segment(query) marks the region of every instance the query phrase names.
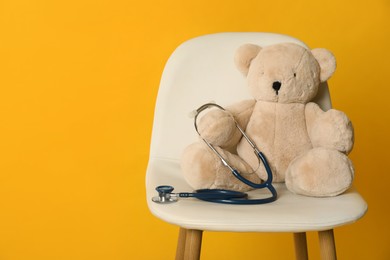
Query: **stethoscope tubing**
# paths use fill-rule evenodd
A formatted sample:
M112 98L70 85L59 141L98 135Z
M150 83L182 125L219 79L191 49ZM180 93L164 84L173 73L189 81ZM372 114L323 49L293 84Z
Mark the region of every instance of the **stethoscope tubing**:
M204 200L212 200L231 199L240 199L247 198L248 195L245 193L236 191L220 189L200 189L193 193L187 192L176 193L180 197L193 197Z
M272 184L273 178L272 171L266 158L264 154L259 150L255 144L247 135L239 125L233 117L236 126L246 140L253 149L255 154L259 159L265 168L267 175L267 180L262 183L255 183L249 180L239 173L239 171L230 165L226 159L215 149L213 145L203 138L198 129L197 124L197 118L200 113L204 110L212 106L222 110L226 111L222 106L212 103L207 103L198 108L195 115L194 122L195 129L199 136L204 142L220 159L225 166L230 169L231 173L239 180L249 186L255 189L259 189L266 188L271 192L271 197L264 198L260 199L237 199L233 198L219 199L202 199L207 201L220 203L245 205L246 204L262 204L272 202L277 199L277 192Z
M249 205L270 203L277 199L277 192L272 183L273 178L271 169L265 155L259 150L255 144L246 134L234 119L236 126L253 149L255 154L259 159L265 168L267 175L267 180L262 183L255 183L245 178L238 170L231 166L228 162L214 147L214 146L202 137L198 130L197 123L197 118L200 113L211 106L217 107L222 110L226 111L224 108L216 104L211 103L207 103L198 108L195 115L194 122L195 129L199 136L205 143L219 158L222 162L238 180L255 189L267 188L270 192L272 196L258 199L248 199L248 194L242 192L220 189L201 189L194 192L188 192L172 193L173 187L165 185L159 186L155 189L159 192L159 197L154 197L153 200L158 203L171 202L175 202L177 199L170 198L174 196L184 198L193 197L205 201L217 203L239 205Z

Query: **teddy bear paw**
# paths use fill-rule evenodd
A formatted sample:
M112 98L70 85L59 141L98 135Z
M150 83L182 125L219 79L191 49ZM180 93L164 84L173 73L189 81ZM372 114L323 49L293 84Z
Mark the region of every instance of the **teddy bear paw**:
M193 189L204 189L208 188L213 189L226 189L240 191L247 191L253 189L236 178L232 173L210 149L203 142L196 142L187 147L184 151L181 162L181 167L184 177ZM215 147L219 154L224 158L247 179L252 182L261 183L261 179L256 175L251 167L243 160L238 156L220 148L221 147Z
M321 148L315 148L293 160L286 171L286 185L289 190L297 194L318 197L336 196L342 193L350 187L353 181L354 171L352 163L348 157L345 154L333 149Z
M310 135L312 143L314 147L323 147L337 150L344 153L348 154L352 150L354 141L352 122L348 118L345 113L334 109L330 109L319 116L310 131Z
M198 130L202 137L210 143L215 146L219 146L224 148L230 145L231 141L236 134L237 131L234 118L229 112L222 110L212 110L200 118L198 125Z

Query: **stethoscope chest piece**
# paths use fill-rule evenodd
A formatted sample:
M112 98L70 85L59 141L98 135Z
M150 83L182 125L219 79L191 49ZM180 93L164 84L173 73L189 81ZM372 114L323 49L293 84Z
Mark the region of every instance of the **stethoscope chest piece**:
M163 204L173 203L178 201L178 200L177 196L173 196L171 195L175 195L171 192L175 189L171 186L167 185L164 185L156 187L156 191L158 192L158 196L153 197L152 200L153 202Z

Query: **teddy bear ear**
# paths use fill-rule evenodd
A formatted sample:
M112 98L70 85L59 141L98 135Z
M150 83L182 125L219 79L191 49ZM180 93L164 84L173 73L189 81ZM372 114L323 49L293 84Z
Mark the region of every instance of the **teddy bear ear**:
M251 62L257 55L260 52L261 48L260 46L253 44L247 44L240 46L237 50L234 59L235 63L240 72L246 76L248 73Z
M320 66L320 80L321 82L325 82L327 80L332 76L335 71L336 67L336 61L334 55L329 51L325 49L322 48L312 49L311 51L313 55L319 64Z

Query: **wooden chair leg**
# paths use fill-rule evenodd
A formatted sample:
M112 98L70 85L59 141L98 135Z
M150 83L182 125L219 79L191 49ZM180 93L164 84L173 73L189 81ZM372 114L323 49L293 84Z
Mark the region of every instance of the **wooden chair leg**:
M184 256L186 240L186 231L188 231L184 228L180 227L179 232L178 241L177 243L176 256L175 260L184 260Z
M320 249L321 255L321 259L324 260L336 260L337 258L335 245L334 234L333 229L329 230L321 231L318 232L319 236Z
M199 230L187 230L186 232L186 236L184 258L186 260L199 260L201 251L202 235L203 231Z
M294 233L295 254L297 260L308 260L307 241L305 232L300 232L302 233Z

